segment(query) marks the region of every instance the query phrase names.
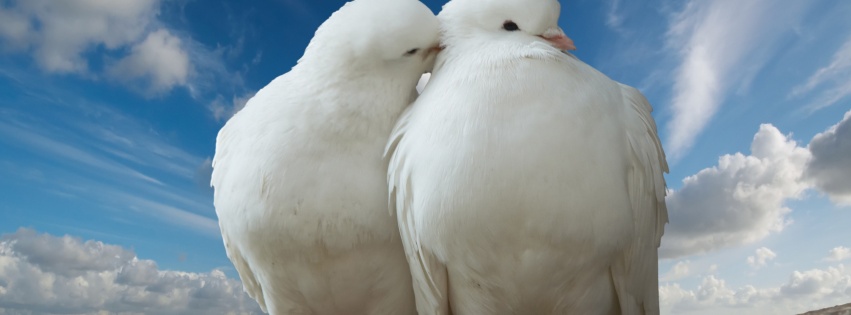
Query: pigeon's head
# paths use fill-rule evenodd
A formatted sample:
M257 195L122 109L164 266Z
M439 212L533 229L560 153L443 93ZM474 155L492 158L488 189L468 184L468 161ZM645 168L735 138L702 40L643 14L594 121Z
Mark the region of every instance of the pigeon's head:
M472 38L488 41L527 46L536 42L550 45L559 50L572 50L576 49L573 42L562 30L558 25L558 20L560 12L560 3L556 0L452 0L444 6L439 15L443 30L444 36L442 40L444 45L451 46L456 42L466 41Z
M345 5L320 26L305 53L304 59L316 57L321 62L332 60L339 60L349 65L372 69L381 67L405 71L416 72L416 78L433 65L435 53L438 49L439 23L433 12L418 0L354 0Z

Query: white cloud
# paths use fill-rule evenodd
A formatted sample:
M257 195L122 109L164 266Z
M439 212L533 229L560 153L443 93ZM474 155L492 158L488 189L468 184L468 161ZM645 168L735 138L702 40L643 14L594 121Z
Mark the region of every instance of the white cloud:
M781 286L779 291L781 296L787 298L801 298L814 299L830 297L838 297L851 298L851 269L846 268L844 265L840 264L838 266L830 267L826 269L814 269L802 272L796 271L790 276L789 281Z
M819 85L833 79L837 76L842 74L851 67L851 38L849 38L839 49L833 56L830 64L817 70L814 74L809 77L806 83L793 89L791 95L797 95L809 92Z
M213 101L208 104L208 108L211 112L214 118L218 121L226 121L242 109L244 108L247 103L256 93L256 90L239 95L235 95L231 98L230 102L226 101L224 97L220 95L216 97Z
M196 179L196 174L204 159L175 146L168 138L159 134L150 125L123 115L109 106L81 101L72 95L41 93L36 89L31 95L47 96L48 101L26 98L0 111L0 133L17 135L10 138L0 138L0 145L39 157L44 163L12 164L9 180L20 180L22 185L33 184L54 193L85 201L90 209L110 209L109 216L129 220L144 218L156 218L166 225L159 228L176 228L197 233L218 240L220 236L208 187L202 190L190 184ZM26 111L29 106L42 106L58 117L64 118L64 123L57 125ZM35 171L41 176L13 175ZM63 102L53 103L52 99L61 99Z
M810 186L800 180L811 153L770 124L763 124L755 135L751 147L751 155L737 154L720 156L718 165L703 170L683 180L683 185L678 191L670 191L666 199L670 217L660 249L660 258L670 258L706 252L726 247L756 242L773 232L780 232L790 221L786 216L791 210L783 205L786 200L797 198Z
M298 16L305 20L317 20L316 14L312 11L308 2L297 0L281 0L280 2L286 7L288 11L297 13L294 16Z
M660 306L665 310L665 306L672 306L676 305L683 304L683 301L692 301L696 300L694 292L683 289L678 283L673 283L671 284L664 284L659 287Z
M212 165L212 157L207 157L198 167L196 170L195 177L196 184L204 191L213 192L213 188L211 186L211 178L213 170Z
M63 73L74 72L80 73L88 71L88 65L83 55L87 51L99 46L109 49L116 49L135 42L144 35L147 29L154 22L159 9L159 0L120 1L102 0L62 1L44 0L13 0L10 4L0 9L0 36L14 48L32 50L39 66L46 71Z
M104 203L111 201L118 201L123 203L123 207L135 211L154 217L166 223L187 229L217 239L221 236L218 221L210 217L186 210L176 205L140 196L138 193L120 191L106 187L98 187L100 192L105 194L109 194L109 198L104 198ZM204 209L207 214L212 215L208 209Z
M711 274L717 272L718 270L718 265L716 264L712 264L708 267L707 272Z
M683 10L674 16L667 33L667 45L680 56L681 62L675 72L671 109L673 116L667 125L668 135L666 150L670 159L675 160L685 155L721 105L731 87L745 85L762 66L780 36L795 26L796 20L806 12L803 7L809 5L799 1L783 1L761 0L742 2L731 0L707 1L692 0L685 5Z
M227 278L219 269L207 273L195 273L165 270L159 270L155 262L137 258L133 252L122 247L91 240L87 241L68 236L59 237L43 234L27 229L20 229L16 233L5 235L0 240L0 313L51 314L137 313L162 314L261 314L258 305L244 293L238 280Z
M719 279L712 275L711 275L704 278L702 282L698 287L695 296L697 301L708 304L721 303L727 303L733 299L735 292L726 286L725 280Z
M110 173L114 175L130 177L159 185L164 185L160 181L152 177L127 166L91 153L74 146L61 141L57 141L53 138L38 132L16 122L5 122L0 119L0 130L5 134L13 134L17 136L12 138L17 144L41 151L53 156L61 156L64 163L73 163L90 167L102 172Z
M608 3L608 7L606 15L606 25L615 31L619 30L623 22L624 17L620 11L621 0L609 0Z
M826 89L814 98L816 99L805 109L811 112L827 107L850 95L851 95L851 38L849 38L834 54L830 63L814 72L807 80L806 82L794 88L789 96L792 97L799 97L812 91L819 86L831 85L831 87Z
M803 192L813 187L827 194L834 203L841 205L851 205L851 167L851 125L851 111L848 111L841 122L814 136L806 148L800 147L789 136L785 136L770 124L761 125L752 142L750 156L739 153L721 156L717 165L685 178L679 191L670 190L666 199L670 217L660 250L660 258L673 258L708 252L731 246L753 243L772 233L780 232L791 221L786 217L792 210L783 205L786 201L801 197ZM761 259L769 257L759 253L749 258L749 264L755 268L765 265Z
M851 248L841 246L833 248L829 251L829 255L823 261L834 262L838 262L846 260L851 258Z
M659 281L663 282L667 282L674 281L687 277L690 273L690 261L686 260L682 261L676 263L671 269L660 277Z
M851 205L851 157L851 110L844 115L842 121L823 132L816 135L808 145L813 157L807 168L805 175L822 191L826 193L836 204Z
M756 251L754 256L749 256L746 260L747 264L756 269L758 269L766 265L768 261L773 260L778 255L768 248L764 247L759 247Z
M660 286L660 302L663 313L678 314L757 314L798 313L846 302L851 298L851 270L842 264L824 269L814 269L802 272L794 271L786 283L775 287L760 288L750 285L744 285L735 290L728 287L726 281L712 275L705 277L700 285L695 290L683 289L679 283L671 283Z
M188 53L183 49L181 40L165 29L160 29L151 33L141 42L134 45L130 54L111 66L107 71L110 76L126 82L133 82L137 79L144 79L148 84L150 92L164 92L175 86L186 85L189 75L191 66Z
M15 49L23 49L28 43L28 35L30 26L30 22L27 17L16 13L1 7L0 8L0 39L3 39L7 43L6 50Z
M696 290L685 290L677 283L667 284L660 286L660 305L663 309L670 308L674 308L674 310L693 309L719 304L725 305L734 302L735 292L727 287L725 280L716 278L713 274L703 278L701 283Z
M243 88L242 73L230 71L224 59L226 55L232 57L242 53L238 38L235 45L218 46L213 50L185 35L167 28L159 19L161 0L116 1L104 0L57 1L49 0L9 0L0 9L0 52L30 54L40 68L48 73L74 73L86 78L108 78L124 84L135 91L151 95L167 92L176 87L185 87L194 99L207 99L211 93L236 93ZM96 60L105 66L90 67L87 60Z

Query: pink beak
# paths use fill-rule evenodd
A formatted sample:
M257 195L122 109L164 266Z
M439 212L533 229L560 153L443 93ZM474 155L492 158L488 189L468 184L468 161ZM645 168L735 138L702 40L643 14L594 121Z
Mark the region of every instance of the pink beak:
M560 50L576 50L576 47L572 39L563 34L556 34L558 35L549 36L541 35L540 37L546 40L554 46Z
M439 53L445 48L440 45L438 45L428 49L428 51L423 55L423 59L425 59L432 55L435 55Z

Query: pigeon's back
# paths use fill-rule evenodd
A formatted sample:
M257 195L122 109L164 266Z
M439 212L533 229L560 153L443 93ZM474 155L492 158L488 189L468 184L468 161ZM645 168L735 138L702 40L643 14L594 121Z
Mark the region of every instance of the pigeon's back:
M393 122L383 127L375 126L372 130L385 130L384 135L369 141L348 139L365 135L356 131L339 140L336 130L320 127L326 123L344 119L337 115L329 115L329 103L344 101L317 95L290 73L276 79L249 101L245 108L233 117L219 133L211 183L215 188L214 202L228 256L238 271L248 293L266 310L273 314L412 314L414 307L409 273L393 217L387 216L386 165L381 158L383 146Z
M412 315L416 313L410 273L395 220L388 213L386 175L387 165L382 155L386 140L398 116L411 100L417 80L433 60L429 49L436 45L437 22L430 10L416 0L355 0L336 13L319 30L299 63L288 73L277 78L261 90L223 127L218 136L211 183L215 189L214 203L227 253L239 273L247 292L268 312L274 314L295 314ZM361 17L388 13L369 4L390 4L394 14L409 18L396 20L372 35L363 32L364 25L354 25L358 38L332 38L349 32L322 28L345 26L336 17ZM393 31L406 25L429 28Z

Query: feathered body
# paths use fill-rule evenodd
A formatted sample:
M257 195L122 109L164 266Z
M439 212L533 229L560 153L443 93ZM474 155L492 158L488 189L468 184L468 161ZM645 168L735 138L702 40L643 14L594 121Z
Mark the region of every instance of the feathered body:
M289 72L275 79L260 91L223 127L218 136L212 183L215 188L215 205L228 255L238 271L248 293L267 311L275 314L416 314L410 275L394 218L387 214L386 161L382 159L384 145L396 119L415 94L414 88L421 73L429 67L428 46L436 44L437 24L433 14L423 5L414 0L358 0L345 6L321 26L299 63ZM381 22L382 7L405 21L383 21L384 30L371 38L360 18ZM407 56L405 52L418 47L423 51ZM375 51L376 47L392 52ZM397 41L385 46L384 41Z
M399 121L388 147L393 152L388 176L401 232L412 270L420 315L437 314L658 314L657 249L667 217L664 201L665 185L662 174L667 168L648 104L638 91L613 81L581 61L542 42L503 41L451 29L456 21L444 22L444 51L438 56L437 65L425 90ZM454 14L449 3L443 10Z

